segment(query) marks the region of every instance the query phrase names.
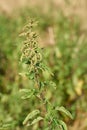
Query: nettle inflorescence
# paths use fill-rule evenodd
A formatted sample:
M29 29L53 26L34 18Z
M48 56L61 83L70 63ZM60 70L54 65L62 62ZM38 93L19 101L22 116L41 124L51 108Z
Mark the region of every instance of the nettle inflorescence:
M23 32L19 35L23 36L24 39L22 48L21 61L22 62L25 64L26 64L27 72L25 73L29 79L33 82L33 87L28 89L21 89L21 92L23 92L23 94L22 98L24 99L28 99L32 100L32 97L35 97L37 101L38 98L38 101L41 105L42 103L42 108L38 109L34 109L31 113L28 114L23 122L23 125L30 126L33 128L33 125L38 124L38 127L35 129L51 130L66 130L67 128L65 123L60 119L59 112L62 112L69 116L71 119L72 117L72 116L64 107L60 107L52 105L51 101L46 97L46 92L50 90L49 89L47 86L55 86L53 82L51 81L48 82L44 81L43 74L45 71L49 70L44 63L43 56L43 50L40 46L38 42L38 36L36 32L35 31L35 27L37 24L38 23L33 20L30 20L28 24L24 27ZM40 122L42 122L42 125L40 125ZM39 106L36 107L39 108ZM49 74L49 71L48 72Z
M29 24L24 27L23 31L24 31L21 35L25 37L25 41L23 43L22 52L21 61L25 62L28 66L28 73L30 73L30 74L34 72L34 75L36 72L37 74L39 69L43 69L41 66L42 56L40 52L42 50L38 47L38 43L37 36L38 38L37 34L33 31L33 27L38 23L35 23L32 19L31 22Z

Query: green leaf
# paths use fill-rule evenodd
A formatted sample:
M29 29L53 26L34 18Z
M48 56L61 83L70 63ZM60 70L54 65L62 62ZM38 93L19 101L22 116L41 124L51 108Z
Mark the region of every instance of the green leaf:
M71 113L65 108L61 106L62 107L57 107L54 109L64 113L72 119L73 119L73 117Z
M24 99L28 99L32 97L34 95L35 89L30 89L32 90L28 89L22 89L19 91L25 94L20 98Z
M58 120L59 125L62 127L62 130L68 130L66 125L65 122L61 121L63 120Z
M27 116L23 122L23 125L26 125L28 121L40 113L40 111L39 110L35 110L33 111L27 115Z
M24 93L32 91L29 89L20 89L20 92L24 92Z
M49 84L56 89L56 84L52 81L50 81Z
M29 126L34 124L44 119L42 117L38 117L31 122L33 123L28 123L27 126Z
M8 129L12 128L15 124L14 122L3 122L5 123L0 123L0 130Z
M35 76L35 74L32 70L31 72L26 74L26 76L28 76L30 80L33 80Z
M25 99L23 100L31 98L33 96L32 92L30 95L25 95L20 98L23 99Z

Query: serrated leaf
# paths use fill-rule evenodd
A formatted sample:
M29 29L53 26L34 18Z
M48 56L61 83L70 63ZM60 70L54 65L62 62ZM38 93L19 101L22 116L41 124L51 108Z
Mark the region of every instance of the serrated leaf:
M13 122L6 122L3 124L4 123L0 123L0 130L8 129L12 127L14 124Z
M42 117L38 117L31 122L33 123L28 123L27 126L29 126L34 124L44 119Z
M30 92L32 90L26 89L20 89L20 92L25 92L23 93L27 92Z
M59 125L62 127L62 130L68 130L66 125L65 122L61 121L63 120L58 120Z
M41 112L39 110L35 110L33 111L27 115L27 116L23 122L23 125L27 124L27 122L35 116L39 114Z
M35 91L34 89L32 90L26 89L22 89L19 91L25 94L20 98L24 99L28 99L33 96L33 95Z
M31 98L33 95L34 94L29 94L31 95L25 95L20 98L23 99L23 100Z
M32 71L28 72L30 73L26 73L26 76L29 77L30 80L34 79L35 73Z
M64 113L69 117L72 119L73 119L73 116L72 115L66 108L62 107L57 107L54 109Z
M56 84L52 81L50 81L49 84L53 86L51 87L54 87L56 90Z

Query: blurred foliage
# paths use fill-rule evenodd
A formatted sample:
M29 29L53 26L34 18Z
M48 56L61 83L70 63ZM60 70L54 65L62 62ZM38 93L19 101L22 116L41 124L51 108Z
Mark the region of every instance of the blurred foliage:
M51 11L51 9L46 13L41 12L39 9L24 9L21 13L16 16L15 15L11 16L3 15L5 14L0 14L0 125L4 130L6 126L6 122L8 127L10 126L9 130L21 130L19 129L28 130L28 128L23 127L22 123L28 113L31 112L32 108L38 106L39 108L44 106L39 106L38 102L36 101L34 97L31 101L29 100L22 101L21 98L19 91L22 88L32 88L33 85L31 81L29 80L24 76L23 77L19 76L20 72L25 70L25 66L23 64L21 67L19 60L20 55L19 52L19 48L21 47L20 43L21 39L18 39L18 36L21 30L21 29L28 20L28 17L32 17L36 18L39 22L39 26L37 30L41 36L43 43L47 42L45 38L52 39L49 36L50 31L48 31L50 27L51 28L53 37L54 44L50 45L50 40L48 41L49 46L45 46L44 52L45 56L45 61L46 63L49 67L50 71L54 73L53 79L48 73L44 73L44 79L49 81L50 79L56 82L57 86L56 90L49 87L49 90L46 95L48 99L52 101L56 105L62 106L60 105L62 105L67 107L73 114L75 117L77 111L80 110L86 111L87 103L87 62L86 58L87 54L87 41L86 34L80 31L80 24L78 20L75 16L71 16L68 18L63 15L61 11L55 13ZM36 129L38 125L35 125L32 129ZM65 117L65 121L67 122L70 120Z

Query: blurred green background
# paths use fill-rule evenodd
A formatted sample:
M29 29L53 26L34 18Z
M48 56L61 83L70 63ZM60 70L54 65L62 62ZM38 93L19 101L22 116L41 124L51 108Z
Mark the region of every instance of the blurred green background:
M40 36L40 46L44 47L45 54L44 56L47 64L52 72L54 73L53 80L57 85L56 91L49 87L50 93L48 90L48 98L52 100L56 104L60 106L62 105L66 107L72 113L74 117L73 121L66 119L69 130L86 130L87 128L87 71L87 45L86 28L84 31L82 28L81 21L77 15L72 15L66 16L63 12L63 10L59 8L55 8L55 7L51 2L47 2L49 6L48 6L46 10L44 11L41 6L34 6L22 8L18 10L8 13L1 11L0 16L0 125L5 124L11 122L11 126L8 130L29 130L29 128L23 127L22 123L27 114L38 104L39 105L37 101L33 100L22 100L19 91L22 88L27 88L32 87L31 83L26 77L22 77L18 74L23 71L24 67L20 63L20 56L21 40L19 36L23 27L28 21L30 17L35 19L39 21L38 25L37 30ZM49 81L50 77L46 72L44 77ZM68 2L67 0L67 6L70 6ZM36 128L30 128L33 130Z

